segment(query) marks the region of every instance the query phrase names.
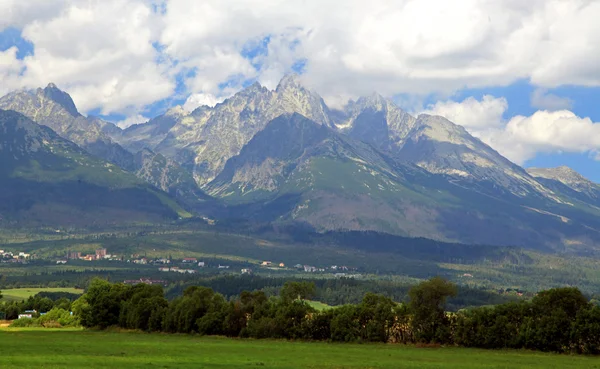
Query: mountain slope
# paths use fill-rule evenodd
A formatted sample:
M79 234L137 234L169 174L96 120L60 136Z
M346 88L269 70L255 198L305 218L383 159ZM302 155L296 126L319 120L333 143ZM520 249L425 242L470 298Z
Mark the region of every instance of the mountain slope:
M563 166L553 168L528 168L527 172L547 187L562 195L572 199L577 199L585 203L600 206L600 185L587 179L569 167Z
M566 221L552 213L471 190L448 181L446 176L432 173L416 166L399 162L369 145L311 121L297 114L280 116L269 123L264 130L256 134L237 156L230 159L219 176L207 186L207 192L231 205L232 215L281 222L305 223L320 231L333 230L372 230L413 237L421 237L469 243L527 245L534 248L561 248L561 238L574 239L586 233L584 225L574 221Z
M123 131L113 124L94 117L85 117L80 114L70 96L51 83L46 88L33 91L21 91L12 93L0 98L0 108L17 111L38 123L49 127L64 138L75 143L90 153L137 175L141 178L159 189L172 194L190 208L195 208L207 197L196 185L192 176L183 169L175 162L150 151L142 151L145 145L137 145L133 142L131 152L119 145L119 139L128 142L127 130ZM162 131L166 132L175 123L176 117L182 115L180 110L156 119L148 125L139 125L136 137L140 137L140 133L151 140Z
M412 129L408 132L404 143L396 153L397 157L404 161L413 163L433 173L449 176L454 181L475 190L496 196L515 196L521 198L546 198L557 200L553 193L538 182L523 169L502 156L490 147L471 135L462 127L455 124L440 116L432 116L423 114L418 117Z
M0 98L0 109L17 111L38 123L49 127L62 137L77 144L92 154L128 170L135 170L133 156L126 150L116 143L108 136L108 132L113 132L116 127L112 124L96 118L86 118L78 112L70 96L51 83L44 89L39 88L34 91L22 91L14 92Z
M165 113L152 119L145 123L139 124L135 124L123 130L112 132L111 137L117 142L131 152L138 152L144 149L153 150L161 141L165 139L170 129L181 119L189 114L180 106L176 106Z
M418 168L396 167L396 163L390 163L369 145L341 135L329 128L312 121L298 114L287 114L274 119L243 148L238 156L231 158L220 175L207 187L210 194L219 197L232 204L247 204L257 201L276 201L283 198L294 199L292 208L281 208L278 216L290 220L306 222L321 230L330 229L379 229L397 233L400 228L406 234L415 228L402 212L402 207L415 199L423 203L430 202L427 197L411 188L410 181L403 176L429 176ZM429 231L437 233L434 222L427 222L432 227ZM420 210L416 210L412 216L418 219ZM429 218L428 212L423 210L422 215Z
M174 161L159 154L157 154L147 149L141 149L135 156L135 160L136 168L135 175L139 178L170 194L185 204L192 208L197 209L206 200L210 198L197 186L191 174Z
M75 144L62 138L47 127L39 125L22 115L13 111L0 110L0 209L1 224L5 226L14 225L23 226L27 225L84 226L164 221L188 214L165 194L155 190L120 168L90 155Z

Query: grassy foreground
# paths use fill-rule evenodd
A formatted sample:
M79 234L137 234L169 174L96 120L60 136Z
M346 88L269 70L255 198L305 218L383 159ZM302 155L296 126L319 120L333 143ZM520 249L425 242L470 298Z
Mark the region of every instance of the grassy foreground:
M456 348L425 349L399 345L369 344L339 344L245 340L177 335L38 329L5 329L0 332L0 346L2 350L0 357L0 367L4 369L15 368L216 368L371 368L490 368L600 368L600 359L591 357L558 355L516 351L492 351Z
M80 294L84 293L82 289L69 288L19 288L15 289L6 289L1 291L3 296L2 301L19 301L24 300L41 292L64 292L76 294Z

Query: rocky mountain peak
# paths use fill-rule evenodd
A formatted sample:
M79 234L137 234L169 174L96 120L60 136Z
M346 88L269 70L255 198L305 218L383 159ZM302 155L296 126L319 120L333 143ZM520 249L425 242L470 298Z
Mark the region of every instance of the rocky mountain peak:
M279 93L287 89L296 89L303 88L299 80L299 76L297 74L293 73L292 74L288 74L282 77L275 91Z
M365 108L369 107L378 110L382 110L386 108L388 104L388 100L377 92L373 92L371 95L367 96L360 97L354 104L358 107Z
M534 177L556 180L570 186L577 185L593 185L593 182L592 182L571 168L567 166L561 166L553 168L528 168L527 172Z
M441 116L421 114L417 117L416 126L422 134L426 135L429 139L441 142L447 142L455 144L464 144L468 146L472 146L472 142L477 139L473 138L462 126L453 123L447 119Z
M261 95L269 92L269 90L265 87L261 85L258 81L255 81L255 82L240 91L235 95L234 96L238 95L243 96Z
M76 107L74 102L69 94L61 90L53 83L49 83L45 89L39 91L47 98L58 104L62 107L70 114L75 117L81 116Z
M165 114L167 116L174 116L176 117L188 115L188 113L181 105L177 105L167 110Z
M333 126L329 112L329 110L324 101L318 94L306 88L300 83L298 75L294 74L289 74L282 78L275 91L274 112L273 117L277 116L284 113L291 113L295 112L315 121L315 122L329 126Z

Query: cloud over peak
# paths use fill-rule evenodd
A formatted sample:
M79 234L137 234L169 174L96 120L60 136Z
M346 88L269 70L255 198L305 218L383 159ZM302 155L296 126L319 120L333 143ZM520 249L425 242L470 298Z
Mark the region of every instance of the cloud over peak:
M377 1L367 3L358 0L285 2L278 0L234 1L209 0L198 2L171 0L158 2L142 0L79 1L75 0L20 1L8 0L0 3L0 13L10 15L0 20L0 29L11 26L21 29L23 37L34 44L34 54L21 60L3 52L0 72L6 89L41 86L52 80L69 89L82 112L97 108L106 113L134 114L147 105L178 93L195 94L230 95L247 81L256 79L268 86L302 62L305 83L331 100L378 91L385 95L451 93L462 88L506 85L518 79L528 79L537 86L548 88L566 84L600 86L600 24L596 20L600 14L600 3L585 0L563 1L534 0L493 2L481 0L453 2L434 0ZM551 95L542 94L534 99L537 106L556 104Z

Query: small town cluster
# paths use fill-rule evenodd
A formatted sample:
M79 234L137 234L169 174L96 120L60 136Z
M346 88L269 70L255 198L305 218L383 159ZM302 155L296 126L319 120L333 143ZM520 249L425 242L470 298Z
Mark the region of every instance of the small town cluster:
M31 259L31 254L23 252L15 252L15 253L3 250L0 250L0 262L5 263L24 263Z

